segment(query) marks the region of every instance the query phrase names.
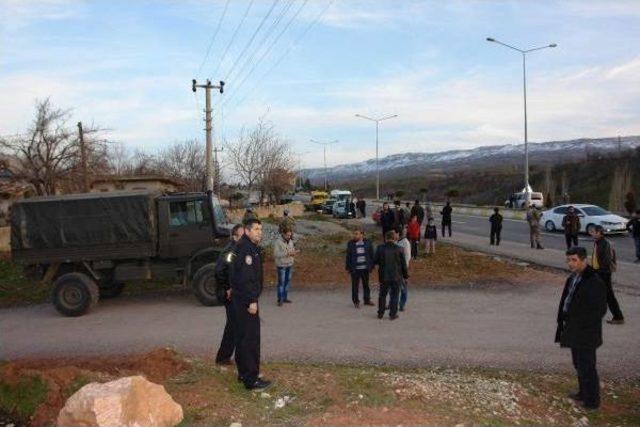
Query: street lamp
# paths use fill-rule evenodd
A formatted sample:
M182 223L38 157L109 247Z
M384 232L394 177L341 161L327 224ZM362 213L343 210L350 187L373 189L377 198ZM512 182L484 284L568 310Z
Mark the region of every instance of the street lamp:
M376 123L376 200L380 200L379 190L380 188L380 183L379 160L379 123L382 121L398 117L398 114L383 117L379 118L371 118L360 114L356 114L355 116L366 120L372 121Z
M558 46L555 43L539 47L527 49L521 49L502 42L487 36L486 41L499 44L503 46L521 53L522 57L523 79L524 110L524 139L525 161L525 187L524 191L526 196L532 191L529 183L529 164L528 141L527 112L527 101L526 78L526 54L531 52L548 48L554 48Z
M326 147L329 145L333 144L338 143L338 140L329 141L327 142L323 142L312 139L310 141L317 144L323 145L324 165L324 188L326 192L327 190L327 172L326 153Z

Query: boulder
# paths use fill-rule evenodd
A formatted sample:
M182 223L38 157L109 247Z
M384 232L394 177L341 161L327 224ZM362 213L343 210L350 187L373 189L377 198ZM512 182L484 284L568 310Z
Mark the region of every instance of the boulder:
M180 423L183 418L182 407L174 401L170 395L166 392L164 386L152 383L141 376L132 376L105 383L91 383L84 386L68 399L65 405L59 413L56 425L60 427L83 427L87 426L132 427L154 426L161 427L172 427Z

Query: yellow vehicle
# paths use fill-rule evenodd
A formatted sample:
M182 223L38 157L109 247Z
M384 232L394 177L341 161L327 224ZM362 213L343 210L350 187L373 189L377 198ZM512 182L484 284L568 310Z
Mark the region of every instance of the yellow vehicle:
M314 211L322 210L324 204L329 197L329 194L323 191L311 191L311 198L309 208Z

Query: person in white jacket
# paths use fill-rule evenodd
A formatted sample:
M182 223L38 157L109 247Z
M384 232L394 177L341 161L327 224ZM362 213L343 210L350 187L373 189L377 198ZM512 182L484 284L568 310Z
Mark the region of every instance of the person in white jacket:
M397 245L403 249L403 254L407 269L408 271L411 258L411 244L406 235L405 231L402 229L397 229L396 231L398 238ZM400 294L399 309L400 311L404 311L407 300L407 280L405 279L401 288Z
M277 294L277 305L281 307L283 303L291 303L292 301L288 299L288 291L290 286L293 266L295 257L299 252L295 248L291 230L283 230L280 237L274 242L273 250L275 261L278 281Z

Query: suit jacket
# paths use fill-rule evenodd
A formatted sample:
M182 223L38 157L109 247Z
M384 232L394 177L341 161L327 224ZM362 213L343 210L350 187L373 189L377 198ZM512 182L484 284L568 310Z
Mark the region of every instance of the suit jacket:
M604 283L592 268L588 266L583 273L580 281L577 285L569 305L567 313L563 313L563 307L571 285L572 277L567 278L560 302L557 317L557 327L555 341L560 343L561 347L580 348L596 348L602 345L602 319L607 312L606 288Z
M347 271L352 272L356 271L358 253L357 255L356 244L355 240L350 240L347 245L346 260L345 267ZM371 241L365 238L363 240L364 244L365 254L367 265L367 271L372 270L374 267L373 260L374 256L373 247Z
M388 282L393 282L402 283L404 279L408 279L408 272L406 263L402 248L396 244L391 242L387 242L378 246L374 258L374 264L378 265L379 280L381 283Z

